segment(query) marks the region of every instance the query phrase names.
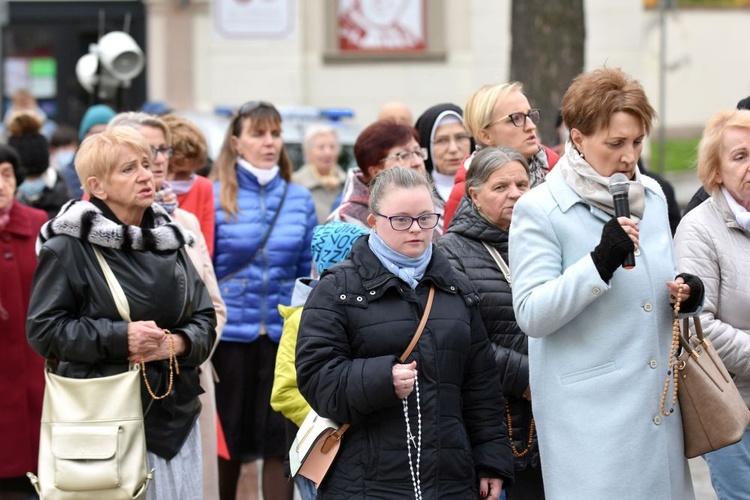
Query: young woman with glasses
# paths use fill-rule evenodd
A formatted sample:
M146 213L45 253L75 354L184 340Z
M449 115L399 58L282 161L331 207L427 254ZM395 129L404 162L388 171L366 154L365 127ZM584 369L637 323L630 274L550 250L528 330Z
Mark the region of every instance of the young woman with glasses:
M297 379L301 393L319 414L350 426L341 442L341 448L318 492L325 499L375 498L499 498L503 481L512 478L513 461L506 433L504 405L497 369L479 312L477 294L464 275L454 272L446 257L431 244L437 220L431 183L419 171L394 167L377 175L371 185L368 220L370 234L356 240L348 259L328 269L310 295L302 312L296 355ZM427 304L431 286L436 290L423 333L407 360L397 359L411 342Z
M470 97L465 107L464 122L467 129L476 142L477 149L492 146L513 148L528 161L531 187L542 183L548 171L554 166L559 156L543 145L538 137L536 125L541 119L539 110L532 108L523 92L522 84L518 82L483 86ZM449 225L452 216L464 196L466 171L470 168L473 156L465 160L462 167L456 174L455 185L446 204L445 215L445 227Z
M271 409L270 400L276 354L282 330L283 321L277 309L279 304L290 304L295 278L310 275L312 259L310 244L317 220L313 198L307 189L291 183L291 164L284 150L281 115L272 104L258 101L244 104L230 123L221 152L213 165L214 197L216 201L214 263L223 298L227 307L227 324L213 358L220 381L216 389L217 408L232 460L219 460L220 490L222 500L235 498L241 463L263 458L262 479L264 499L292 499L293 484L285 478L284 458L286 454L285 418Z
M349 170L342 194L341 204L328 216L328 221L338 220L369 228L368 219L370 212L368 207L370 196L368 184L380 173L398 166L414 170L427 179L428 175L425 166L425 161L428 156L427 150L420 146L418 132L412 127L388 121L380 121L372 124L361 132L354 145L354 154L359 168ZM433 233L436 240L442 233L442 217L444 202L433 192L435 200L435 210L440 216L437 228Z

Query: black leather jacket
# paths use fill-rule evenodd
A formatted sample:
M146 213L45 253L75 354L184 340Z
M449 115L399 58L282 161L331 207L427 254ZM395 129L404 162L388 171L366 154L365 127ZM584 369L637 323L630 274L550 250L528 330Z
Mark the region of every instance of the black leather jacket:
M215 339L215 314L210 296L184 249L162 252L99 248L109 264L128 298L132 321L154 321L159 327L184 334L189 343L184 356L178 358L180 373L174 376L174 387L171 396L159 401L153 401L144 387L142 391L144 408L147 450L170 460L179 450L197 419L201 406L197 396L203 392L199 384L197 368L208 356ZM128 347L127 324L119 315L109 288L90 244L70 236L60 235L49 239L41 249L33 286L27 323L27 334L30 345L42 356L58 361L57 374L75 378L89 378L120 373L128 368ZM163 394L168 384L168 363L164 361L147 363L147 375L155 394Z

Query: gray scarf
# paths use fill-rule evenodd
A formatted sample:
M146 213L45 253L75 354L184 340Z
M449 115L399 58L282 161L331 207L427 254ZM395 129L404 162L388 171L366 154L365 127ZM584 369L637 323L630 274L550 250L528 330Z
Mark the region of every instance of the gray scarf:
M575 148L570 148L555 167L560 168L565 182L588 204L600 209L613 216L615 215L613 198L608 189L609 178L601 175L587 162ZM628 195L631 214L630 218L637 223L642 219L645 208L645 193L640 172L636 166L634 180L630 180L630 186Z

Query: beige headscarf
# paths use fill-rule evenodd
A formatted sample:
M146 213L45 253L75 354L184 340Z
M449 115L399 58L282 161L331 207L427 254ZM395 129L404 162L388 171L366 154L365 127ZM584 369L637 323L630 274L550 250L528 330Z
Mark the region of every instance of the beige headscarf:
M568 185L587 203L613 216L615 215L613 198L608 189L609 178L600 175L573 146L566 153L557 166L562 172L563 177ZM645 208L645 191L641 179L641 173L636 166L634 179L630 183L628 195L631 214L630 218L637 223L642 219Z

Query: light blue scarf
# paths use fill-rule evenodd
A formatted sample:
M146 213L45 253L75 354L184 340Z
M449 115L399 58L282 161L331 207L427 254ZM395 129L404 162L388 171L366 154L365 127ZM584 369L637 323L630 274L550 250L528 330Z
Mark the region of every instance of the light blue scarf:
M432 247L431 243L424 252L419 257L409 257L397 252L391 248L372 230L368 240L369 247L375 255L387 269L406 283L414 290L419 283L419 280L423 277L432 255Z

